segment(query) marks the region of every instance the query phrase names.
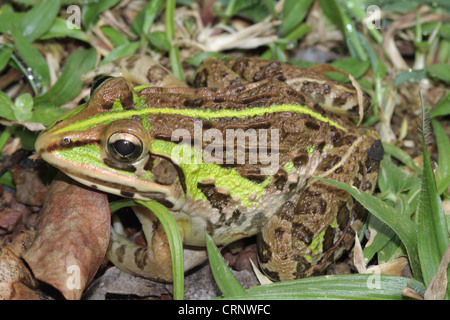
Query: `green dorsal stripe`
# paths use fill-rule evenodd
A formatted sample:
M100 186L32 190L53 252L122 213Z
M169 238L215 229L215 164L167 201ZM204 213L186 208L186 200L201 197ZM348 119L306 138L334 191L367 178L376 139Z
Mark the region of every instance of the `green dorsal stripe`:
M178 115L209 121L222 118L241 118L259 116L267 114L282 112L291 112L301 114L306 114L322 122L328 123L338 129L345 130L345 128L328 118L301 105L286 104L280 105L273 105L266 107L257 107L238 110L223 109L218 111L207 109L183 109L161 108L142 108L131 110L122 110L119 112L112 110L106 113L98 114L91 117L89 119L83 120L70 124L54 133L56 134L64 132L84 130L95 126L101 124L105 125L120 119L129 119L135 116L141 117L146 115L155 114Z

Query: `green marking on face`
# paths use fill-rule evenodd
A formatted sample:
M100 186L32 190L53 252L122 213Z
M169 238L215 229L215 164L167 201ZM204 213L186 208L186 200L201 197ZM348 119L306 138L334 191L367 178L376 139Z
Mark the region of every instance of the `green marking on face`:
M250 195L255 194L259 197L263 194L267 185L272 181L269 176L263 183L257 184L242 177L238 172L233 169L225 169L215 163L207 163L203 161L196 161L194 158L199 155L199 151L185 144L178 149L173 149L179 144L158 140L153 140L151 146L152 153L163 154L174 159L173 154L179 152L182 147L184 153L190 151L191 159L190 163L178 163L185 175L185 180L188 193L196 200L198 199L207 200L204 194L198 189L197 184L202 181L209 179L214 178L216 187L221 187L227 189L232 197L236 196L240 198L243 205L248 207L254 203L249 199Z
M87 119L78 121L56 131L55 134L66 132L85 130L100 124L106 125L114 121L121 119L130 119L134 116L138 116L142 118L147 115L153 114L180 115L208 121L216 119L231 118L242 118L260 116L267 114L282 112L290 112L309 115L320 121L327 123L337 128L345 131L345 128L330 119L325 117L320 114L315 112L304 106L291 104L274 105L267 107L257 107L240 110L236 110L224 109L215 111L210 109L183 109L161 108L149 108L143 102L143 98L138 97L134 110L128 110L118 111L112 110L106 113L97 114Z
M147 107L145 99L146 98L140 97L137 95L133 95L134 106L135 110L142 110L147 108ZM151 126L149 120L149 118L145 115L140 117L142 125L146 130L150 131L152 127Z
M55 151L54 150L54 154L58 157L64 160L72 163L76 163L80 165L85 165L103 169L107 169L120 174L130 176L136 176L134 173L115 169L109 167L104 164L101 160L101 153L98 145L92 144L88 144L83 146L77 147L70 149L66 149Z

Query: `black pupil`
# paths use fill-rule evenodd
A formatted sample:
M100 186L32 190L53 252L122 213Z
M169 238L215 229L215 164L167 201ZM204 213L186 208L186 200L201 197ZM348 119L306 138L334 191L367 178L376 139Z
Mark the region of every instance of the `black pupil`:
M135 151L136 147L133 143L128 140L118 140L114 142L114 147L115 149L120 155L125 157L130 155Z

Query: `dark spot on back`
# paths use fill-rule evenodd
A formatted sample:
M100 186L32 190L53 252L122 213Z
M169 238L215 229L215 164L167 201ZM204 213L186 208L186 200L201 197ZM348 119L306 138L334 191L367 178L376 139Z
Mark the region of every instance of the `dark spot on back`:
M277 211L276 214L279 218L280 220L284 220L289 222L293 220L294 215L296 207L295 207L294 203L290 201L286 201Z
M220 95L216 95L214 96L213 97L213 102L218 103L222 103L226 101L226 98L224 96Z
M353 143L357 138L356 136L348 135L337 140L334 145L336 147L347 146L351 146Z
M313 130L318 130L320 129L320 125L316 122L310 121L306 121L305 126L310 129Z
M341 157L336 155L329 155L321 162L318 168L319 171L326 171L330 169L338 163L341 159Z
M280 81L284 81L287 79L286 78L283 74L283 73L280 62L273 62L266 65L259 69L260 70L254 74L253 81L255 82L260 81L266 79L275 79Z
M274 230L275 234L275 238L277 241L281 241L281 238L282 240L284 233L285 235L285 231L281 228L279 227Z
M220 211L226 206L231 198L230 195L221 193L222 192L218 192L214 184L212 183L206 183L199 182L197 185L198 189L203 193L211 204L211 206L219 210Z
M273 183L276 189L280 190L283 188L287 181L288 176L287 172L284 168L280 168L277 173L275 173L273 177L274 181Z
M299 167L303 166L307 164L309 160L309 156L306 154L299 154L295 156L294 156L293 160L294 166L298 168Z
M261 183L264 181L265 181L266 176L261 174L259 169L254 169L256 170L250 170L243 174L241 174L243 177L255 183Z
M340 201L338 204L338 208L337 219L338 224L341 231L345 231L345 229L347 225L350 218L349 210L348 209L345 202L344 201Z
M183 105L187 108L200 108L203 104L203 99L201 98L197 98L199 99L188 99L184 100Z
M307 227L301 223L294 222L292 225L292 235L293 239L304 242L305 244L309 246L312 242L314 235L312 231Z
M321 215L325 213L327 206L326 201L322 197L320 192L314 192L307 190L302 193L302 194L296 206L295 215L306 215L304 214L313 215L319 214Z
M333 246L334 242L335 233L335 229L330 226L326 229L323 241L323 251L325 252L329 250Z

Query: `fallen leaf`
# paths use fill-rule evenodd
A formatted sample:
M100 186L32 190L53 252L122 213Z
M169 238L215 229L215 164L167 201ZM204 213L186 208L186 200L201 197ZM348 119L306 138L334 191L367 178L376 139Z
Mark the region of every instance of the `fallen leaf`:
M22 216L22 212L10 208L6 208L5 210L0 211L0 235L12 232L14 228L18 223L19 220Z
M0 260L0 300L38 300L41 298L36 290L38 286L37 282L33 277L31 273L23 262L23 261L20 257L29 245L31 241L31 237L29 233L22 233L16 237L13 242L1 249Z
M443 300L445 296L447 289L448 280L447 279L447 269L450 262L450 244L445 251L437 272L425 292L424 296L425 300Z
M16 187L16 199L20 202L27 205L34 206L42 206L46 192L46 188L42 181L39 177L39 172L34 170L26 169L22 169L18 170L13 170L12 177Z
M364 257L363 251L360 243L358 237L357 233L356 233L354 241L355 245L354 246L353 261L354 265L359 273L367 273L366 260Z
M110 218L109 205L105 194L87 188L75 182L62 174L59 174L54 180L47 193L44 207L36 227L37 232L32 244L28 251L24 254L24 258L32 270L35 277L51 285L60 291L66 299L80 299L83 291L95 275L103 260L108 246L110 233Z
M399 276L401 276L404 269L407 265L409 260L405 257L400 257L395 259L388 262L377 265L371 266L367 268L367 273L378 273Z

